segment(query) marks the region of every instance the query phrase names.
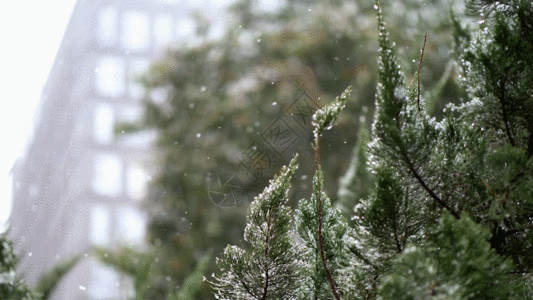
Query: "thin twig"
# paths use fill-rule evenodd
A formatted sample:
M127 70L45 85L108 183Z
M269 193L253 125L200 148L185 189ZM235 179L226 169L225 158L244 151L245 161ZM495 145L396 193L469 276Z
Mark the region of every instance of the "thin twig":
M398 238L397 230L396 225L396 220L394 220L395 222L393 226L393 232L397 248L399 254L400 252L401 254L402 248L400 242Z
M533 127L530 131L529 136L527 139L527 158L530 159L533 154Z
M427 32L424 37L424 42L421 51L420 58L418 66L417 79L418 88L417 103L419 113L421 111L420 100L420 76L421 66L423 58L425 47L427 39Z
M512 135L510 130L506 104L505 93L505 88L506 80L505 77L501 84L498 98L499 99L502 106L502 114L504 125L505 125L506 133L509 139L511 146L515 147L515 142Z
M406 162L408 165L409 170L410 170L413 175L430 196L432 198L440 205L448 210L456 219L460 219L460 215L448 205L447 201L442 200L441 198L436 195L434 191L430 188L418 173L415 169L413 165L408 157L406 157Z

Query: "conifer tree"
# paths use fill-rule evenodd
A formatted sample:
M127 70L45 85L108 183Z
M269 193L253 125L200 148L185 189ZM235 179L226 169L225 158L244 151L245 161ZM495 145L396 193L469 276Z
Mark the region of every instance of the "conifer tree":
M16 271L16 266L18 262L18 258L14 250L13 243L8 237L7 232L0 232L0 299L11 300L46 300L51 298L60 281L81 259L81 255L79 254L59 262L42 274L36 284L34 289L29 288L21 276Z
M359 179L370 174L365 171L363 160L357 160L354 185L350 187L356 198L344 197L340 205L336 198L338 178L347 168L352 146L357 138L361 145L358 149L364 150L362 132L371 124L376 80L375 54L376 50L373 2L364 0L289 0L277 10L263 10L262 1L240 0L234 2L223 36L218 41L200 35L198 43L170 48L141 80L147 90L144 116L139 123L116 127L118 134L139 130L155 131L157 136L155 171L145 206L150 217L148 232L149 242L159 261L153 265L148 283L154 295L173 293L197 267L201 258L211 249L217 256L228 243L238 244L245 226L245 213L251 199L263 189L276 170L289 161L297 151L303 161L312 160L312 151L308 141L311 135L309 126L301 130L298 124L291 125L301 136L283 156L270 152L270 146L259 137L276 119L286 113L288 105L304 91L318 103L307 117L318 107L330 101L350 84L357 90L334 129L323 135L321 155L323 190L328 193L334 206L340 207L349 219L355 204L369 195L373 186L372 180L367 184ZM409 45L418 33L427 30L438 36L429 41L425 64L426 70L420 84L430 86L439 78L444 78L447 99L456 94L456 85L443 70L448 64L440 58L450 43L450 25L446 21L446 15L434 13L447 9L452 0L441 0L422 3L418 0L407 0L388 3L392 8L388 20L396 30L390 33L401 47L401 61L410 61L418 49ZM219 174L238 174L244 194L237 206L220 208L211 200L208 187ZM309 197L314 164L300 164L299 174L305 174L291 192L298 195L291 198L289 205L295 208L298 198ZM264 156L256 162L252 173L245 153L253 141ZM197 28L199 33L208 34L207 26L203 21ZM204 290L197 298L212 299L212 295ZM205 273L212 273L215 264L211 264ZM362 115L366 117L365 122L358 121ZM446 98L438 96L437 104Z
M291 219L291 208L286 206L288 199L288 192L291 178L297 168L295 156L289 165L282 168L281 173L272 180L269 185L251 204L244 236L245 240L250 244L250 250L228 245L224 250L223 258L217 259L217 263L223 274L215 276L212 285L217 291L216 295L218 299L294 299L298 286L298 272L301 267L296 255L295 244L292 238L292 231L290 227Z
M17 258L14 252L12 241L8 239L7 234L4 232L0 234L0 298L7 300L28 300L39 299L39 297L28 288L23 280L18 277L15 269L17 261Z
M303 242L301 249L302 258L305 267L304 278L300 297L311 299L329 299L332 295L339 300L340 295L339 286L342 268L347 249L346 238L350 236L351 232L347 222L341 212L332 205L331 201L323 189L323 175L320 160L320 139L324 130L330 129L342 109L346 104L347 98L352 91L350 86L341 96L336 98L334 102L318 110L313 116L315 161L316 169L313 181L313 193L309 201L305 199L300 200L296 216L296 223L297 231Z
M287 299L528 299L532 297L533 287L531 279L532 260L533 176L533 115L533 50L533 4L524 0L495 1L485 0L469 0L466 6L473 12L482 12L479 32L475 34L454 18L453 22L456 27L456 53L459 57L466 98L447 105L440 122L429 116L424 98L420 90L420 66L423 62L423 46L416 74L408 86L386 28L379 0L374 3L378 11L379 51L379 80L376 98L376 111L369 150L368 166L375 176L375 186L370 195L362 199L351 199L355 202L354 226L350 227L339 211L333 208L323 189L323 175L320 164L320 137L324 129L330 128L345 103L345 94L314 114L315 136L314 145L316 169L311 200L301 200L297 210L295 240L302 241L297 245L286 242L284 251L280 251L278 259L295 261L294 280L302 283ZM226 265L235 262L254 261L254 257L240 250L219 260L223 278L231 278L231 282L262 282L260 274L238 274ZM229 289L223 295L228 299L241 299ZM284 214L283 223L289 223Z

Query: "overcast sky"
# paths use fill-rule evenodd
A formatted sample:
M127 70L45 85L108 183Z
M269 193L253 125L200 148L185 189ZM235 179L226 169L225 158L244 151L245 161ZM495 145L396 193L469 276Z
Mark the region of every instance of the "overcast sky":
M1 1L0 8L0 95L3 106L0 110L1 145L0 158L0 225L4 224L9 215L11 204L11 178L10 171L16 159L20 156L32 127L34 110L38 102L42 88L46 80L62 38L76 0L26 0L24 1Z

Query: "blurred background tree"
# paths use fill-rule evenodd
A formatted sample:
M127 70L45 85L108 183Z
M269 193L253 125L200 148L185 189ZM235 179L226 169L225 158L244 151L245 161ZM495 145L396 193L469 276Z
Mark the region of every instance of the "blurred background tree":
M39 297L27 287L26 283L20 278L20 274L16 274L16 270L17 258L14 252L12 241L8 239L6 232L0 233L0 299L13 300L17 299L26 300L40 299Z
M348 191L352 182L365 182L369 191L374 184L363 163L356 162L359 152L351 150L359 139L359 130L371 128L377 77L377 49L375 21L376 12L372 1L315 0L286 0L273 9L253 0L237 0L230 6L223 36L220 40L209 40L207 36L212 27L200 13L196 13L198 40L192 45L177 45L152 65L148 73L140 79L146 88L144 119L136 124L117 124L116 133L127 133L153 129L157 134L157 175L153 181L145 206L150 215L148 241L153 246L150 254L142 254L124 250L123 260L136 262L140 268L129 268L130 273L143 272L145 288L137 288L137 298L142 299L156 299L176 293L195 269L206 267L200 263L210 250L216 257L227 244L240 244L245 226L245 214L252 199L266 186L268 181L298 151L301 161L290 199L292 204L311 193L312 164L310 117L315 110L329 102L349 85L355 87L344 112L333 129L324 134L322 141L322 163L325 174L324 188L329 195L337 195L340 177L346 174L341 182L346 190L339 195L344 212L349 215L359 198L368 194L351 195ZM452 52L451 0L409 1L384 3L392 40L397 41L398 54L409 80L417 71L424 35L428 35L420 80L432 102L426 109L439 119L441 109L445 103L462 97L453 65L446 65ZM214 299L206 286L190 299ZM214 266L210 265L205 273L211 273ZM146 259L152 264L146 270Z

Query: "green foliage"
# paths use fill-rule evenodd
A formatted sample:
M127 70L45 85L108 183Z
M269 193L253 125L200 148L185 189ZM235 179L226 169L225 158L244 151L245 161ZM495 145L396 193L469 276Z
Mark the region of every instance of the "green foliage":
M318 212L319 200L321 207L321 218L322 226L321 230L323 238L322 246L329 271L334 280L336 287L341 281L341 272L347 247L347 238L350 237L351 231L346 220L339 210L333 207L329 198L325 192L322 192L323 180L321 170L317 170L313 180L313 194L309 200L304 199L300 200L295 218L295 223L299 237L304 241L300 249L301 259L304 264L304 271L307 275L300 289L301 293L300 297L307 299L327 299L331 298L331 290L326 272L323 266L323 262L320 257L320 240L317 233L319 219Z
M7 238L7 233L3 231L0 235L0 299L11 300L28 300L39 299L39 297L28 288L23 280L17 277L16 270L17 258L14 251L12 241Z
M318 110L313 115L313 121L312 123L314 127L315 145L318 138L324 131L332 128L333 124L338 117L341 111L345 107L348 96L352 93L352 88L350 85L341 95L340 97L336 97L333 102Z
M444 213L438 227L431 235L431 245L426 247L410 245L396 259L393 272L383 279L380 294L381 299L525 299L521 293L522 289L508 280L503 280L511 269L510 261L505 260L491 249L488 240L489 232L471 220L467 214L463 213L458 221L448 213Z
M462 104L470 101L470 93L462 89L456 75L472 64L463 58L458 66L447 57L455 40L455 57L462 57L475 35L459 21L463 15L450 0L428 1L409 0L378 4L379 27L374 26L374 2L361 0L288 1L277 11L262 11L257 1L240 0L233 3L228 24L220 40L209 40L206 36L209 26L199 13L194 14L201 42L191 46L180 45L166 53L141 80L147 89L142 120L134 124L121 124L115 129L119 134L153 130L157 136L156 175L145 207L150 211L149 241L160 262L153 265L147 280L162 295L174 294L199 264L200 258L211 251L218 256L226 244L241 244L248 202L267 185L267 180L297 152L303 161L295 177L298 181L288 195L288 207L309 205L308 212L325 220L306 225L308 230L322 222L323 246L317 253L318 236L309 235L307 246L296 249L316 252L313 264L330 266L332 273L316 267L314 273L329 278L319 289L326 292L336 286L341 297L370 299L375 296L382 274L390 269L392 258L409 243L423 243L429 227L436 224L444 208L459 217L460 211L485 212L491 206L490 221L487 214L470 216L477 222L492 228L499 222L506 228L505 210L510 210L509 202L483 199L493 197L491 190L504 189L492 179L499 175L495 166L488 173L495 177L479 179L493 150L491 141L482 138L487 132L472 130L472 120L466 118L468 107L442 110L446 103ZM307 108L305 125L291 124L301 135L283 155L273 154L260 135L280 117L289 119L295 115L287 109L303 91L316 104ZM210 198L210 185L220 174L236 175L245 194L239 203L230 209L218 207ZM308 144L312 140L310 115L329 101L338 105L328 107L338 113L345 103L346 107L332 130L323 131L332 125L333 114L326 114L315 134L314 149ZM255 164L255 175L244 168L252 144L267 158ZM422 65L418 65L421 37L428 32ZM333 101L349 84L356 92ZM214 298L207 290L196 295L200 299ZM386 10L390 33L386 29L381 10ZM463 32L454 39L450 32L459 27ZM519 171L508 170L507 182ZM317 151L319 159L313 165L313 150ZM379 47L380 61L375 64L375 54ZM450 7L454 12L454 19L448 21ZM316 165L320 165L320 185L318 181ZM428 87L429 92L419 91L419 86ZM204 273L213 273L213 263ZM340 207L344 218L332 207ZM372 135L367 131L374 120ZM519 176L527 182L528 174Z
M252 202L244 237L251 247L249 251L233 246L228 245L224 251L223 258L217 259L217 263L223 274L215 276L212 285L216 291L217 299L289 299L293 298L298 287L297 280L299 265L296 255L295 246L290 229L291 211L290 207L285 206L288 200L288 192L292 176L297 168L296 155L288 166L283 167L280 174L273 179L268 187Z
M356 212L360 217L356 225L365 228L377 241L376 247L379 249L380 253L387 254L401 253L405 248L408 243L420 241L423 234L423 225L425 225L425 216L423 206L411 199L409 190L402 187L392 173L384 168L380 168L376 174L377 182L374 194L369 199L360 205Z
M198 264L196 268L185 280L183 284L179 290L165 299L170 300L189 300L196 299L196 296L200 290L204 289L205 287L203 283L205 281L205 277L203 275L207 268L211 260L211 255L206 255Z
M35 290L41 297L42 300L46 300L50 298L61 279L81 260L82 256L79 254L66 260L60 262L54 266L40 277L36 285Z
M379 80L376 99L376 113L369 150L368 165L375 179L375 187L366 197L352 200L355 205L352 228L323 191L323 177L320 155L321 137L325 128L330 128L345 104L341 96L314 115L315 135L314 145L316 169L310 201L301 200L296 211L294 239L301 242L297 245L286 243L276 259L298 261L295 281L302 283L289 299L526 299L532 296L531 272L532 268L533 168L532 151L532 97L531 84L533 7L529 1L469 1L469 9L479 9L488 14L481 24L491 23L491 27L482 26L476 36L453 15L452 22L457 31L455 40L456 54L461 61L466 98L447 105L440 121L430 116L418 83L419 73L407 87L395 50L385 26L379 2L374 5L378 8L379 54ZM230 275L232 282L262 282L260 271L253 274L236 272L226 264L237 261L244 265L257 260L258 253L251 255L237 247L229 245L227 255L218 261L224 277ZM229 299L241 299L229 289L223 295ZM367 159L365 152L360 152L362 161ZM250 299L268 299L263 296ZM283 224L289 223L284 215Z
M109 251L109 249L99 248L94 248L93 251L100 261L114 268L123 274L130 276L134 279L134 283L135 299L143 300L152 299L183 300L190 299L194 299L205 286L203 279L203 274L207 268L211 259L211 255L206 255L200 260L195 269L185 280L182 286L172 293L168 293L168 279L157 275L156 270L157 260L154 252L150 253L140 252L130 248L123 248L118 251Z
M129 248L123 248L119 251L109 251L108 249L100 248L94 248L93 251L100 261L114 268L121 273L131 276L134 280L134 288L137 299L154 299L165 296L160 291L161 281L152 276L152 268L154 264L155 255L151 254L139 253L139 252Z

